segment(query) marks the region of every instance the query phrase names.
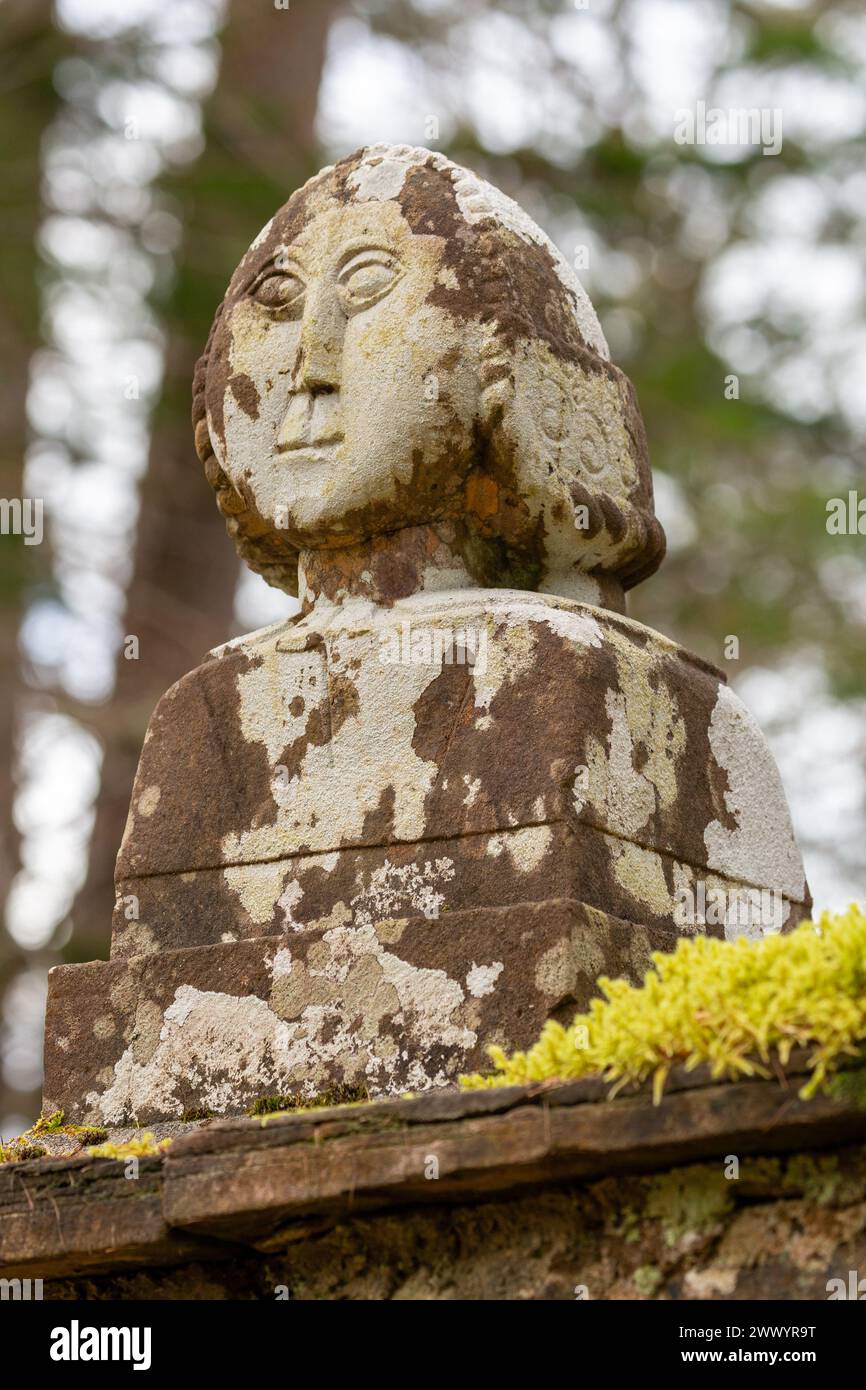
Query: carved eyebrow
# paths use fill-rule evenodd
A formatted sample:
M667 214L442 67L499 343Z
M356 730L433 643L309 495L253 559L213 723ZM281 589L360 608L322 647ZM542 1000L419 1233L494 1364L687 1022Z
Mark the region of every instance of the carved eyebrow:
M271 260L273 269L295 273L304 274L300 260L292 249L284 247L276 251Z
M399 254L391 246L378 242L356 239L343 248L337 266L337 275L341 274L353 260L366 253L373 253L388 257L395 261L400 262Z

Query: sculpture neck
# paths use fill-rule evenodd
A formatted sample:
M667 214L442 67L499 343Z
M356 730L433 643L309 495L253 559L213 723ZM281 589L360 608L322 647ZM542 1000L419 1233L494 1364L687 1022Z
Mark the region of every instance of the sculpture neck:
M344 547L330 547L300 552L298 569L301 612L305 615L318 605L340 605L357 602L390 608L397 601L419 594L473 589L504 588L542 592L625 613L625 597L621 584L614 576L583 573L577 570L551 572L537 579L523 570L504 574L486 561L482 551L470 541L464 529L451 521L410 527Z
M401 599L425 592L446 591L481 587L469 571L459 546L456 527L449 522L408 528L345 547L302 551L299 558L299 594L303 612L308 612L320 600L337 604L351 600L361 600L388 608Z

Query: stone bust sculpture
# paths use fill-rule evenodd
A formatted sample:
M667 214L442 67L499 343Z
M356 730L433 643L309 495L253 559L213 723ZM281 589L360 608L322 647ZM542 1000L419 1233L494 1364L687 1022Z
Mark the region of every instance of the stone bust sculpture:
M438 154L407 147L370 147L325 170L294 195L255 239L233 276L194 379L195 447L241 557L270 582L300 597L298 617L222 646L162 698L148 729L119 858L111 961L51 972L45 1096L71 1114L110 1123L178 1116L191 1105L230 1112L269 1092L313 1094L338 1081L376 1093L443 1083L484 1060L485 1045L525 1046L549 1016L567 1019L591 996L600 973L640 976L654 947L671 948L679 931L750 934L792 926L811 906L779 776L758 727L715 669L625 615L625 591L654 571L663 556L642 422L631 384L611 362L596 316L574 273L539 228L507 197Z
M643 425L630 383L612 364L594 311L569 265L517 205L448 160L425 151L381 148L325 171L294 195L254 242L232 279L195 379L196 444L243 558L277 585L297 594L299 562L305 606L320 592L392 599L433 587L491 586L538 590L622 609L622 591L658 566L664 539L655 518ZM430 543L451 553L432 565L449 571L447 584L425 574ZM383 576L358 583L371 560Z

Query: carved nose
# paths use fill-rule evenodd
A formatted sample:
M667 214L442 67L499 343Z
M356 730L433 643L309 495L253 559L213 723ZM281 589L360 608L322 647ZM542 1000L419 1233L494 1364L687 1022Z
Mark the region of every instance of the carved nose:
M319 395L339 388L345 319L335 293L329 288L319 293L308 295L301 326L297 358L293 373L293 390Z
M302 320L297 355L291 374L291 389L287 407L277 433L276 447L279 452L337 442L342 436L341 411L339 392L345 319L335 294L324 289L317 294L308 296Z

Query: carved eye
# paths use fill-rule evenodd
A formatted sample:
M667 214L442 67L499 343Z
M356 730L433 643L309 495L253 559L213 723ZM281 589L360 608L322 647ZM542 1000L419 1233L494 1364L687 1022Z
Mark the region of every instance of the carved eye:
M348 261L341 271L338 280L341 296L348 311L364 309L371 306L391 290L400 277L401 271L393 257L388 252L370 249L363 251Z
M274 269L262 277L253 289L252 298L260 305L273 313L288 312L299 306L305 287L300 277L291 271Z

